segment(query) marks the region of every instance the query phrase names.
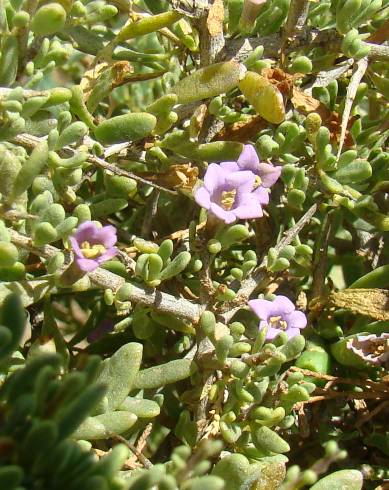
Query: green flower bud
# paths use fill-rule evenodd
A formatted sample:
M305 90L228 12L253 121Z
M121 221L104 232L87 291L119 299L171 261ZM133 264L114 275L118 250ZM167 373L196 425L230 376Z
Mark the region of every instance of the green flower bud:
M204 311L201 316L199 322L200 325L203 330L208 337L213 337L216 325L216 321L215 316L211 311Z
M47 207L44 211L41 216L42 221L46 221L48 222L55 227L60 224L65 220L65 211L62 205L55 203Z
M35 246L39 247L57 240L58 236L56 229L50 223L46 222L38 223L34 230L34 237L33 241Z
M53 274L57 272L61 269L64 264L65 260L64 254L62 252L58 252L53 256L49 259L47 260L46 267L47 271L49 274Z
M235 225L229 226L225 228L217 235L217 239L219 240L221 244L223 249L228 249L232 244L239 243L246 239L249 235L249 230L243 225L237 224Z
M312 63L310 59L308 57L304 56L297 56L293 61L290 67L290 72L293 73L301 73L306 74L311 72L312 70Z
M258 138L258 139L256 143L256 146L262 158L265 159L269 158L275 153L278 151L279 147L278 142L274 141L272 137L268 135L263 135Z
M152 253L153 254L149 254L148 263L148 284L153 287L155 287L159 285L161 281L159 278L163 267L163 261L160 255Z
M230 349L229 354L230 357L239 357L243 354L248 353L251 351L251 346L249 343L245 342L235 342Z
M91 215L89 205L85 204L80 204L75 207L73 211L73 215L78 218L78 222L81 223L85 221L90 221L91 219Z
M215 255L221 251L222 246L219 240L215 239L212 239L207 242L207 248L208 252Z
M217 359L222 363L224 363L226 359L230 349L233 344L233 340L232 336L228 335L226 335L216 342L215 351Z
M287 199L288 205L292 207L293 208L301 210L302 209L302 205L305 201L306 197L305 193L301 190L297 189L293 189L289 191L287 195Z
M16 247L16 246L11 243L7 242L0 242L0 267L11 267L17 261L18 257L18 251Z
M97 140L104 145L108 145L130 141L135 141L143 138L149 135L155 127L157 121L154 115L146 113L129 113L124 115L114 117L106 120L97 126L95 130L95 135Z
M43 167L47 164L48 156L48 147L46 142L42 142L37 145L32 152L28 160L24 164L20 170L14 182L13 190L12 195L14 199L22 194L31 186L33 182L35 177L42 171Z
M247 364L241 361L236 359L237 360L233 360L230 366L230 368L231 374L237 378L245 378L249 372L250 368Z
M305 344L305 340L303 336L302 335L298 335L293 337L292 337L286 344L281 347L280 348L280 352L284 354L286 357L287 361L289 361L297 357L301 353L304 348Z
M78 121L71 124L64 129L61 133L57 141L55 149L57 150L69 145L76 143L82 140L84 136L88 133L88 128L82 121Z
M235 298L236 294L233 290L224 285L220 285L217 289L216 293L215 295L218 301L231 301Z
M116 293L115 298L120 301L124 302L130 300L133 287L130 283L125 283L120 287Z
M7 34L3 33L2 36L1 54L0 63L0 86L9 86L15 81L17 73L19 56L18 41L17 37L13 34L9 33Z
M38 36L48 36L53 34L57 32L63 28L65 24L66 20L66 12L64 8L58 3L48 3L39 8L36 12L32 18L30 26L33 33Z

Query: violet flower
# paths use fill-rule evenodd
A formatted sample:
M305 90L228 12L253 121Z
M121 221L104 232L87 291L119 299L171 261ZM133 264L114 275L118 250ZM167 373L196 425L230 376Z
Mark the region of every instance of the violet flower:
M248 303L250 307L261 320L259 324L259 329L266 327L268 327L266 338L268 341L273 339L282 332L286 333L289 339L300 334L300 330L306 327L307 322L306 315L300 311L296 311L295 306L287 297L278 294L273 301L258 299L249 301Z
M360 358L369 363L377 365L385 362L389 360L389 333L383 333L378 336L374 334L366 335L358 335L354 338L349 340L345 346Z
M116 231L115 227L109 225L102 227L98 227L93 221L86 221L79 226L73 236L69 237L75 256L75 261L80 270L87 272L91 272L104 262L110 259L116 255L117 250L114 246L117 241Z
M257 176L256 184L268 188L274 185L280 176L282 168L281 166L275 166L264 162L260 162L255 149L253 145L245 145L236 163L238 168L241 170L249 170Z
M253 219L263 216L262 205L269 203L269 195L267 190L262 186L256 187L256 178L252 171L241 171L235 162L224 162L219 165L214 163L209 165L204 177L204 185L195 192L195 199L198 204L209 211L218 218L228 224L232 223L239 219Z

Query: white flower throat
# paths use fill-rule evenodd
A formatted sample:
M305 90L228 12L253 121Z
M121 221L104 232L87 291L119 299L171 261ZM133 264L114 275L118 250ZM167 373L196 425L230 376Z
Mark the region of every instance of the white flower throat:
M101 244L96 244L92 245L87 241L85 241L81 243L81 250L85 258L89 259L93 259L98 257L102 255L102 254L106 252L106 248Z

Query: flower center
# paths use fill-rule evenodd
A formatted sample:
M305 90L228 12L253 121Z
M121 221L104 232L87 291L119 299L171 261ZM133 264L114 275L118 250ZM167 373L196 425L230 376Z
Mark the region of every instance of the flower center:
M262 180L260 176L258 175L256 175L254 184L253 189L254 190L258 188L262 184Z
M222 207L226 210L230 210L233 206L235 201L236 193L236 189L229 191L223 191L221 197L221 202L220 200Z
M100 256L104 253L106 252L106 248L101 244L96 244L92 245L87 241L85 241L81 243L81 250L85 258L89 259L93 259Z
M273 328L278 329L285 331L286 330L288 325L286 321L284 320L282 320L282 316L271 316L268 321L269 325Z
M379 357L380 356L389 350L389 339L381 340L380 338L379 342L375 342L372 344L368 345L366 349L364 350L368 353L367 354Z

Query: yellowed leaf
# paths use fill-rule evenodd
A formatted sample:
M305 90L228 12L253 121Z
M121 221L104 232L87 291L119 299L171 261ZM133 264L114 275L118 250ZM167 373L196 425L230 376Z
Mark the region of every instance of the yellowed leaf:
M268 79L254 72L248 71L244 79L239 82L239 88L249 102L258 114L269 122L275 124L279 124L285 120L285 110L283 96L276 86L271 83Z
M214 2L210 8L208 13L206 25L211 37L215 37L223 32L224 10L223 0L214 0Z

